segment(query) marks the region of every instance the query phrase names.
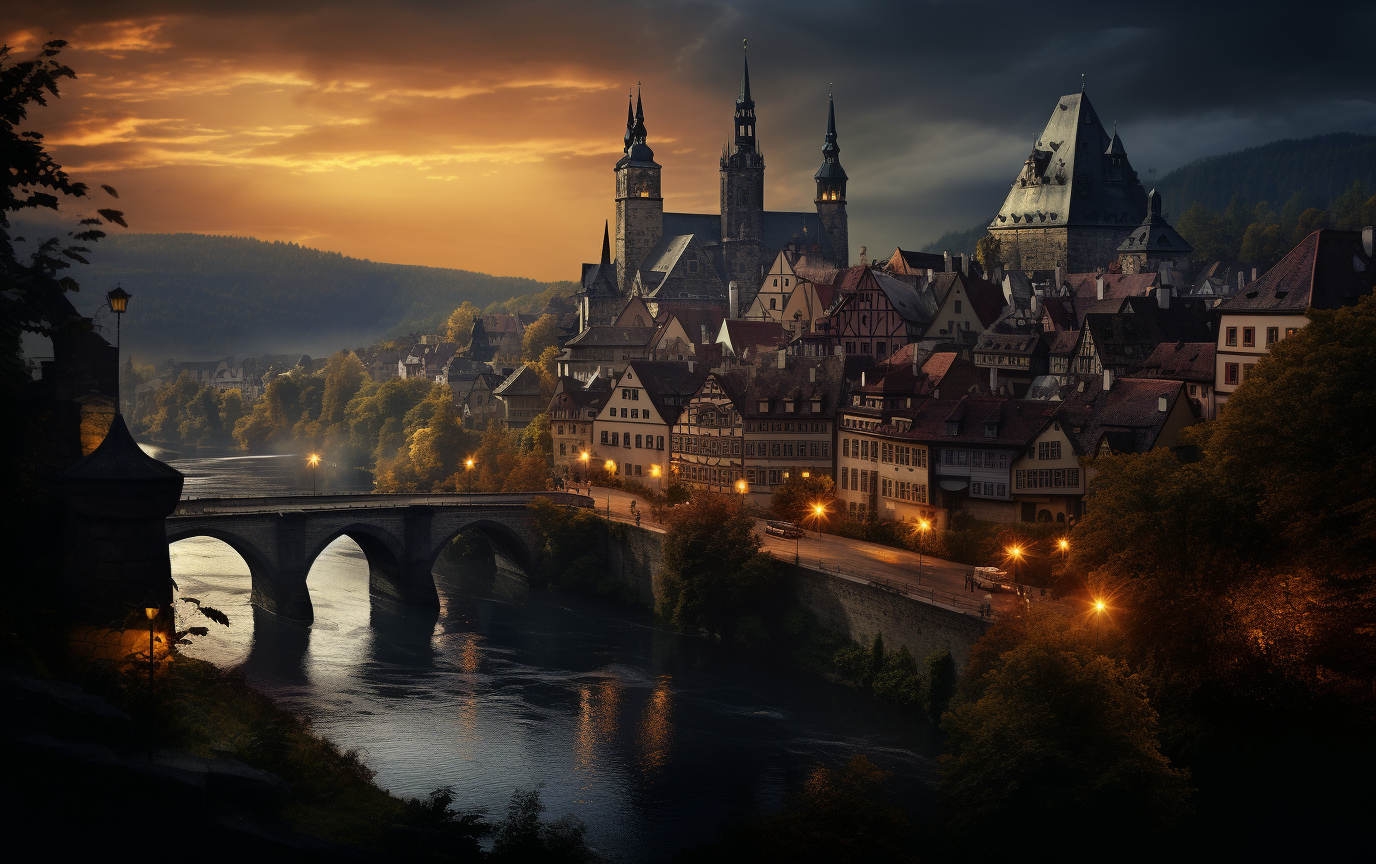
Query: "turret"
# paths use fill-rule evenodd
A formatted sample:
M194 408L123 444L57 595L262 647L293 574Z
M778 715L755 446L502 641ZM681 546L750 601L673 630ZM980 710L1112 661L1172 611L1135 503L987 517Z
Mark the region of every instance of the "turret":
M623 156L616 164L616 216L617 220L616 249L617 290L625 295L634 279L635 272L663 235L663 204L660 181L661 166L654 162L654 153L648 145L641 95L637 91L634 115L630 115L628 106L628 142Z
M841 267L848 267L848 220L846 208L846 186L848 177L839 160L839 147L835 122L834 101L829 95L828 121L822 149L823 161L815 175L816 187L815 203L821 224L827 233L837 259L836 264Z
M757 286L762 276L761 263L763 258L764 162L757 139L755 104L751 92L747 57L743 62L743 73L733 116L733 145L724 150L720 163L721 185L721 235L730 278L742 280L749 286Z

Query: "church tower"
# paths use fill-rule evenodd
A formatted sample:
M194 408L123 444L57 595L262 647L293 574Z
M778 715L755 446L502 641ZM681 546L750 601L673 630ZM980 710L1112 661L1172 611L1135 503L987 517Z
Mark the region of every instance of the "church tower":
M721 217L721 239L730 279L739 280L752 289L758 286L763 275L764 253L763 245L764 181L765 164L757 142L755 104L751 95L747 57L734 114L734 147L724 147L720 161Z
M623 297L628 294L636 273L648 254L659 242L663 233L663 200L661 194L661 166L654 162L654 153L646 142L647 136L641 99L637 92L633 116L628 96L627 130L623 139L624 155L616 164L616 280L618 290Z
M816 187L815 203L821 224L831 242L839 268L849 267L848 230L848 219L846 207L846 186L848 177L840 162L834 111L834 102L829 95L829 105L827 129L822 150L823 162L815 175Z

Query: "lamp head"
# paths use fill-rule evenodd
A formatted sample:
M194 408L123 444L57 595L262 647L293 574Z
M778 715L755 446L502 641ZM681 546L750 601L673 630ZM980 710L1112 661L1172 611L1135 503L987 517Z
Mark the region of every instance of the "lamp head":
M1063 551L1068 549L1069 544L1067 539L1062 538L1058 542L1058 547Z
M588 462L590 457L589 453L586 450L580 453L579 459L584 462ZM471 465L471 459L470 462Z
M741 480L736 482L736 491L742 495L746 493L748 489L748 486L745 480Z
M659 465L655 464L651 466L651 476L656 478L661 476L661 470Z
M471 457L465 460L465 469L471 470L474 466L474 461Z
M808 471L804 471L802 472L801 473L801 477L805 479L810 478L810 472Z
M611 460L605 460L603 468L609 473L615 473L616 467L616 463Z
M1104 612L1106 608L1105 602L1101 599L1095 599L1093 606L1096 613L1100 614Z
M317 454L310 454L308 458L308 464L312 467L316 467L320 462L320 456Z
M147 619L151 621L157 617L160 611L161 607L160 603L154 595L150 593L144 603L144 611Z
M121 315L126 312L129 299L132 298L130 294L117 285L116 289L114 289L107 293L107 297L111 310L116 314Z

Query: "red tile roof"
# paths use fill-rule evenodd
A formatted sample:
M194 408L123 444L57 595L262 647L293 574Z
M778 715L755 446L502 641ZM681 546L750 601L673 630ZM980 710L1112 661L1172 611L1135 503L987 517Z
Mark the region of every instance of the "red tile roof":
M1301 312L1310 308L1335 309L1354 302L1356 298L1372 292L1376 284L1376 261L1365 253L1360 232L1325 229L1312 233L1262 276L1219 306L1219 311L1270 310Z

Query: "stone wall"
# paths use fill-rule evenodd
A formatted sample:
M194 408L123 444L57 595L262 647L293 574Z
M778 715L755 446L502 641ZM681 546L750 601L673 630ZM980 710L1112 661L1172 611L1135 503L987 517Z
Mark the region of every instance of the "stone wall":
M999 238L1003 246L1003 263L1009 270L1053 270L1058 266L1067 268L1066 273L1084 273L1107 267L1119 259L1117 249L1134 226L1077 226L1005 228L991 229L990 233Z
M990 626L990 621L915 600L868 584L785 563L794 602L816 615L823 627L866 645L878 634L882 636L888 649L904 646L920 661L936 650L950 650L959 671L964 669L971 647ZM663 534L649 530L620 524L614 525L607 549L607 566L614 579L627 588L646 606L654 609L663 596Z

